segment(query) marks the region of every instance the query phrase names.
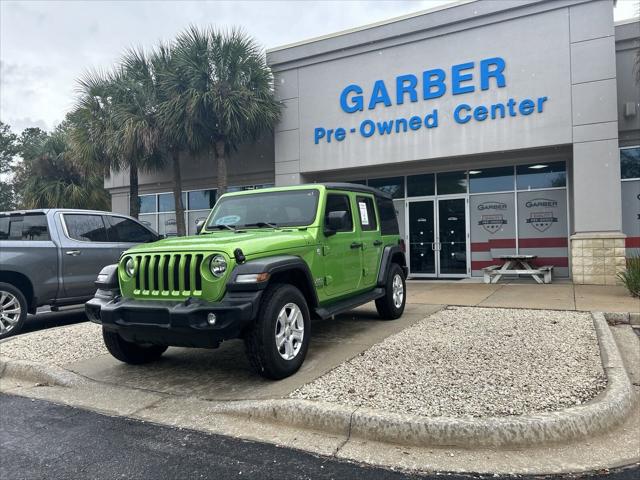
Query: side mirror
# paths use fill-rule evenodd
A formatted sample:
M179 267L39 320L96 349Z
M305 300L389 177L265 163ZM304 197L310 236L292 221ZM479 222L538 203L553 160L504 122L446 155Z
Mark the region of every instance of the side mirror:
M330 214L326 217L324 233L328 236L333 235L338 231L344 229L347 224L348 212L346 211L333 211L328 213Z
M204 227L205 223L205 220L198 220L196 223L196 234L200 234L200 233Z

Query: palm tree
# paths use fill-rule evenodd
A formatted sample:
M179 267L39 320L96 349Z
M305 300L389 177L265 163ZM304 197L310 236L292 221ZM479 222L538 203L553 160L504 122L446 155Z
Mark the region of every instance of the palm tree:
M34 145L32 151L33 157L24 159L28 163L29 175L23 186L22 195L23 203L25 208L65 208L108 209L110 205L109 194L103 189L103 176L94 169L84 167L75 157L69 141L69 122L63 122L53 133L42 139L39 145Z
M157 104L154 81L150 65L143 51L132 49L125 53L120 63L114 71L107 74L103 73L89 72L80 81L80 94L77 106L72 114L74 127L72 135L79 157L89 164L100 165L107 174L109 170L117 171L126 168L129 172L130 215L137 218L139 213L138 184L139 170L155 170L163 167L162 145L160 133L156 120Z
M262 133L273 128L279 118L281 106L275 99L273 89L273 77L261 49L254 40L241 30L217 31L213 29L200 30L192 26L176 38L173 55L175 68L180 72L180 84L172 91L175 95L172 105L172 118L181 120L189 146L192 150L205 151L217 161L218 195L227 190L227 156L245 142L256 140Z

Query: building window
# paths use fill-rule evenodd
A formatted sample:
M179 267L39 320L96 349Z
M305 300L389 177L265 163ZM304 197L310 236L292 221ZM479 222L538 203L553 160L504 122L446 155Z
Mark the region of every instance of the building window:
M514 187L514 168L510 165L509 167L489 168L483 169L469 170L469 189L470 193L487 193L494 192L513 191Z
M143 214L148 213L153 213L157 212L157 195L143 195L138 197L139 199L139 213Z
M466 171L459 171L455 172L438 173L436 177L437 181L437 191L438 195L442 195L463 193L467 193L467 175Z
M144 195L139 196L140 210L139 221L146 226L156 231L162 235L175 236L177 232L174 197L172 192L163 192L163 193ZM185 219L187 235L195 235L198 222L207 218L217 199L217 189L212 189L187 191L182 193L182 199L185 212ZM273 187L273 184L258 184L256 185L234 186L228 188L229 192L266 188Z
M394 198L404 198L404 177L389 177L391 178L368 179L368 185L372 187L376 188L390 195Z
M640 178L640 146L636 147L620 149L621 173L621 179L629 179Z
M534 164L516 166L517 186L517 190L528 190L548 188L557 188L566 187L566 166L565 162L558 162L548 163L547 162Z
M423 174L421 175L413 175L407 177L407 196L411 197L418 196L431 196L435 195L435 174Z

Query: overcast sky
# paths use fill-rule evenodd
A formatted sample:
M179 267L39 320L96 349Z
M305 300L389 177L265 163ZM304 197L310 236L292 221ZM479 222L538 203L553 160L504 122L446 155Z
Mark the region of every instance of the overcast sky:
M15 1L0 0L0 119L18 132L30 125L50 129L62 120L72 106L76 79L88 68L110 67L125 48L133 45L152 46L160 39L168 40L188 25L241 25L264 46L270 48L426 9L439 7L453 0L367 1L138 1ZM638 0L619 0L615 13L616 20L633 17Z

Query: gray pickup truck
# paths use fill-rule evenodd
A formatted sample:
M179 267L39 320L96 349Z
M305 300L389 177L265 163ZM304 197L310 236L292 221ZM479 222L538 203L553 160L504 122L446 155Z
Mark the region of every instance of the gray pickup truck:
M54 309L60 306L83 303L94 296L95 290L94 282L102 267L118 262L121 253L134 245L159 240L158 234L132 218L108 212L64 209L43 209L11 212L0 212L0 339L17 333L22 327L28 313L34 313L39 306L49 305Z

